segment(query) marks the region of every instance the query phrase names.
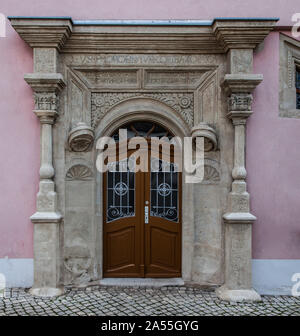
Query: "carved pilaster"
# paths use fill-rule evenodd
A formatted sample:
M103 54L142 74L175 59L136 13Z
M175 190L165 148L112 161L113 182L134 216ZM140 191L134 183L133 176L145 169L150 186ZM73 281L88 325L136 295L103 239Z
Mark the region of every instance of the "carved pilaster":
M231 301L256 300L260 300L260 296L252 288L252 279L251 264L252 256L251 247L252 225L257 218L250 213L250 196L247 191L246 180L247 175L245 165L245 144L246 122L248 118L252 113L253 90L262 81L262 76L245 73L234 74L226 74L223 86L228 96L228 109L227 116L232 122L234 129L234 165L232 171L232 189L228 196L228 211L223 217L225 225L225 284L216 290L216 294L222 299ZM244 71L249 70L249 64L253 64L251 59L244 67ZM236 64L231 64L230 69L236 70ZM235 57L229 57L229 62L235 62ZM237 51L234 55L240 55Z
M53 165L52 140L52 127L58 114L58 97L59 93L65 85L61 74L53 73L34 73L25 75L26 82L32 87L35 101L35 107L34 112L40 121L41 127L41 157L39 191L37 195L37 210L35 214L31 216L31 220L35 224L34 231L34 285L30 292L36 295L57 295L62 293L58 286L58 276L59 234L59 223L62 217L57 208L57 196L53 179L55 173Z

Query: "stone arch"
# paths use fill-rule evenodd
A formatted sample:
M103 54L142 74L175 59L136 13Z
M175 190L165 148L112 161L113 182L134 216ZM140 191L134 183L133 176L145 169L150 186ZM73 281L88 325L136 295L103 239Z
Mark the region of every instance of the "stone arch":
M111 108L101 119L95 130L95 142L94 151L96 160L96 143L100 136L111 136L113 132L128 122L142 120L155 122L170 130L176 136L182 138L190 136L191 132L190 128L178 112L161 102L151 99L142 97L138 98L129 99L118 104ZM189 183L184 183L185 175L183 170L182 181L182 213L182 279L190 282L192 274L193 245L194 235L194 222L193 199L193 184ZM103 185L102 178L102 174L97 173L96 181L96 217L98 228L98 235L99 239L97 243L99 247L99 266L101 277L103 269L102 265L103 261L103 239L102 230L103 224L102 209L103 205L102 192Z
M143 120L147 120L159 123L166 128L172 130L172 133L180 137L189 136L191 131L189 126L183 118L178 112L167 105L156 100L142 97L136 97L124 101L112 107L101 119L95 130L95 139L101 136L110 136L114 130L131 121Z

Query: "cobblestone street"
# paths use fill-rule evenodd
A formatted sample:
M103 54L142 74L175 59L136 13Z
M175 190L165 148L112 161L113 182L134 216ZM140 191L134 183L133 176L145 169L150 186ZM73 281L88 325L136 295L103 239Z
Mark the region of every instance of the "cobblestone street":
M10 289L6 290L5 297L0 299L0 316L14 316L18 315L25 316L43 316L47 315L54 316L58 315L65 316L95 316L93 315L102 316L157 316L161 315L176 316L184 315L189 316L220 316L245 315L250 316L289 315L300 316L300 298L287 296L263 296L261 302L251 303L230 303L219 300L211 290L205 290L197 288L186 287L139 288L94 286L83 289L67 289L65 294L59 297L53 298L46 298L34 297L29 294L27 290L21 289Z

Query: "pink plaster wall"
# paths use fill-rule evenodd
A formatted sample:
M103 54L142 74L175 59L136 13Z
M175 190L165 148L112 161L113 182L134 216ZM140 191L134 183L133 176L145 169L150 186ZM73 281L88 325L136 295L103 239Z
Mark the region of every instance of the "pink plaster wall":
M253 257L268 259L300 259L300 208L299 204L300 194L300 180L299 176L300 168L300 135L300 119L278 118L279 64L279 33L272 32L265 40L264 49L254 55L254 73L263 73L264 79L256 90L254 98L254 113L249 120L247 131L247 164L249 193L254 196L251 200L252 211L258 218L254 225L253 238Z
M283 119L278 117L278 33L272 33L266 40L264 49L255 55L255 72L264 74L264 81L256 91L255 97L254 114L249 121L247 141L247 161L249 190L252 194L252 211L259 218L254 225L253 258L287 259L300 258L300 231L299 227L300 209L299 205L300 193L299 175L300 167L299 153L300 143L300 120L292 119ZM32 112L33 104L31 90L23 80L24 73L32 72L32 51L19 37L7 21L7 38L0 38L0 147L1 153L0 176L0 258L7 256L11 258L33 258L33 227L29 219L35 210L35 199L38 186L39 152L39 124ZM299 0L282 1L266 0L262 1L236 0L204 0L172 0L92 0L88 1L76 0L1 0L0 12L6 15L25 16L70 16L74 19L209 19L216 17L280 17L280 25L291 25L291 17L294 12L300 12Z

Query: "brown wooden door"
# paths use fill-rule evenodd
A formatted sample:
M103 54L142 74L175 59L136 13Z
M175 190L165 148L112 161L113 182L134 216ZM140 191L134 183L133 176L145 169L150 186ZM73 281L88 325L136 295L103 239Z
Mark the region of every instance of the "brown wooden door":
M181 277L181 173L177 172L175 166L171 161L169 173L162 170L165 162L157 157L150 157L150 150L148 157L150 171L146 173L140 172L107 172L103 174L104 216L104 228L103 232L104 240L104 277Z

